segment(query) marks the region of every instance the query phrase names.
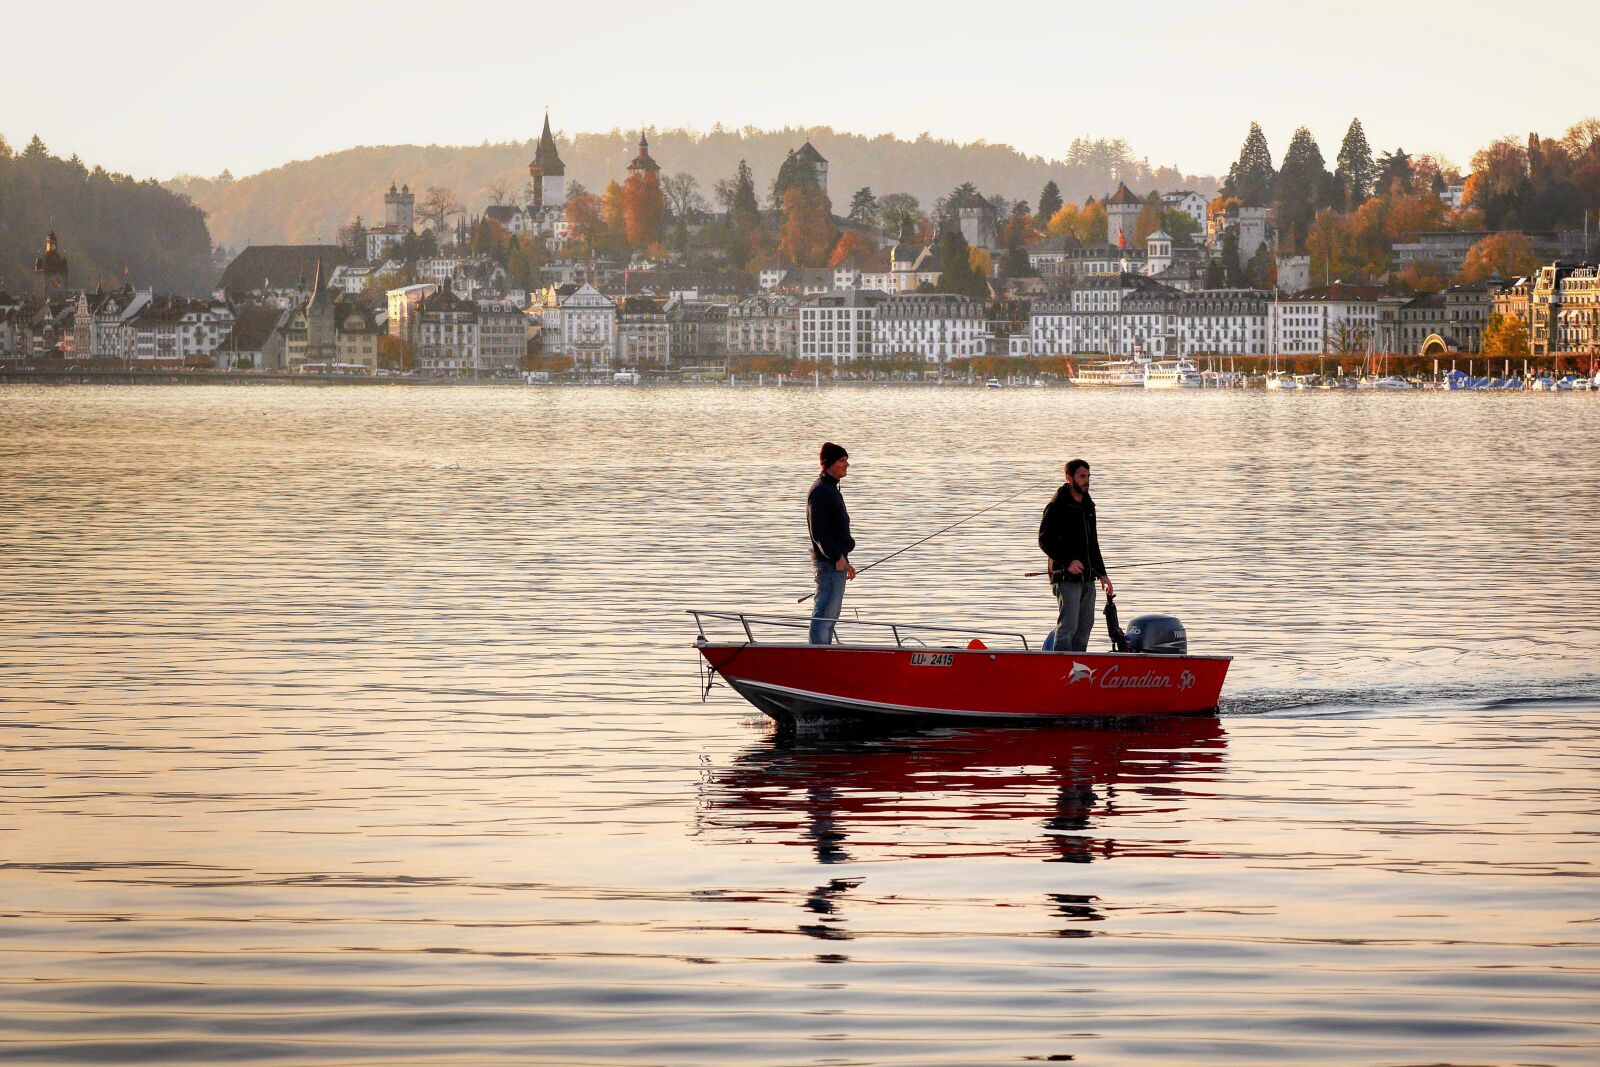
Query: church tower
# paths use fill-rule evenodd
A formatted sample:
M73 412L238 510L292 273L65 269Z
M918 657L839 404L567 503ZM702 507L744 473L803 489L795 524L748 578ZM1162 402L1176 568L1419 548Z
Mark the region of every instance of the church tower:
M58 251L56 234L52 231L47 234L44 251L36 257L34 269L39 295L47 299L64 295L69 279L68 260Z
M639 155L631 162L627 168L630 174L654 174L660 171L659 165L650 156L648 148L648 141L642 128L639 143Z
M535 152L534 160L528 165L533 194L528 209L536 215L546 209L563 209L565 204L564 166L557 152L548 117L546 112L541 137Z
M322 262L318 258L311 295L305 309L306 331L306 361L314 363L332 363L337 361L337 339L335 329L335 310L333 298L323 279L322 272Z

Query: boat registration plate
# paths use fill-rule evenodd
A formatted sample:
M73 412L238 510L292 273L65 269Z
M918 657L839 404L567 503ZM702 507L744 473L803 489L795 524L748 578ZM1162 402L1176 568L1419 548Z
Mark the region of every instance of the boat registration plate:
M926 666L947 667L953 665L954 658L952 653L941 653L917 652L911 654L911 666Z

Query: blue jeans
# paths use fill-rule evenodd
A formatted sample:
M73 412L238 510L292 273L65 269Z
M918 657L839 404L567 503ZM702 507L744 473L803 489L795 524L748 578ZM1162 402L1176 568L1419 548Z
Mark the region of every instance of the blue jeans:
M816 590L812 619L809 632L809 643L816 645L833 643L834 638L834 623L840 615L846 582L846 572L836 569L835 563L825 560L815 560Z
M1062 581L1054 585L1059 607L1058 624L1054 632L1054 650L1059 652L1086 651L1094 627L1096 596L1096 584L1092 581Z

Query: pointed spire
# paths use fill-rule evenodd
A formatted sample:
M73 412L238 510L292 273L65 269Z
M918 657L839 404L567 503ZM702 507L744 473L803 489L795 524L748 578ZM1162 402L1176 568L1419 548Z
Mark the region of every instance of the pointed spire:
M534 176L545 176L558 177L564 175L564 166L558 154L550 125L547 108L540 140L536 149L534 159L529 169Z

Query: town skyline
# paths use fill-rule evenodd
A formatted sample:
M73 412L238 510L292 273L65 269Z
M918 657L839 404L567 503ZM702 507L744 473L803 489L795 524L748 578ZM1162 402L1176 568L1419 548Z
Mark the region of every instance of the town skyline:
M1314 55L1296 44L1307 32L1301 13L1255 4L1227 4L1198 20L1182 5L1146 4L1137 20L1110 8L1074 11L1068 20L1039 3L1011 4L986 17L994 46L975 47L952 27L974 14L957 5L922 5L914 22L903 8L817 8L782 27L732 4L703 5L692 18L628 3L602 48L538 47L535 62L485 63L480 48L428 55L429 83L472 87L469 94L402 90L404 105L359 110L338 105L340 80L322 74L315 53L295 43L311 19L325 38L355 41L373 56L404 57L414 46L416 25L437 13L420 3L330 10L292 1L270 26L183 0L152 5L161 19L95 18L107 5L90 2L68 72L53 49L20 50L0 76L0 92L35 105L8 109L0 133L17 148L38 134L53 150L143 178L253 174L360 146L514 144L533 136L548 105L564 138L619 129L780 129L828 126L842 133L1011 146L1024 155L1057 161L1075 138L1123 138L1150 164L1220 177L1232 160L1242 125L1258 121L1275 145L1303 124L1326 143L1359 113L1373 142L1466 165L1474 151L1495 137L1572 124L1585 116L1581 66L1552 64L1540 42L1545 24L1496 22L1492 42L1484 34L1495 11L1484 4L1358 5L1316 31ZM120 74L128 48L170 46L178 39L195 52L222 60L238 49L281 58L272 71L246 69L223 84L205 83L202 113L228 117L196 136L196 83L192 64L156 65L133 81ZM464 28L491 24L507 39L545 41L562 25L557 17L492 2L452 7L451 18ZM1444 81L1485 57L1492 44L1498 84L1538 88L1538 115L1530 114L1525 92L1491 92L1455 103ZM14 12L15 40L49 40L43 11ZM1060 55L1027 43L1056 26L1069 45ZM1577 3L1556 3L1548 15L1583 17ZM138 116L139 137L128 137L129 115ZM762 48L728 47L746 39L763 41ZM1214 62L1194 66L1186 56L1210 56Z

